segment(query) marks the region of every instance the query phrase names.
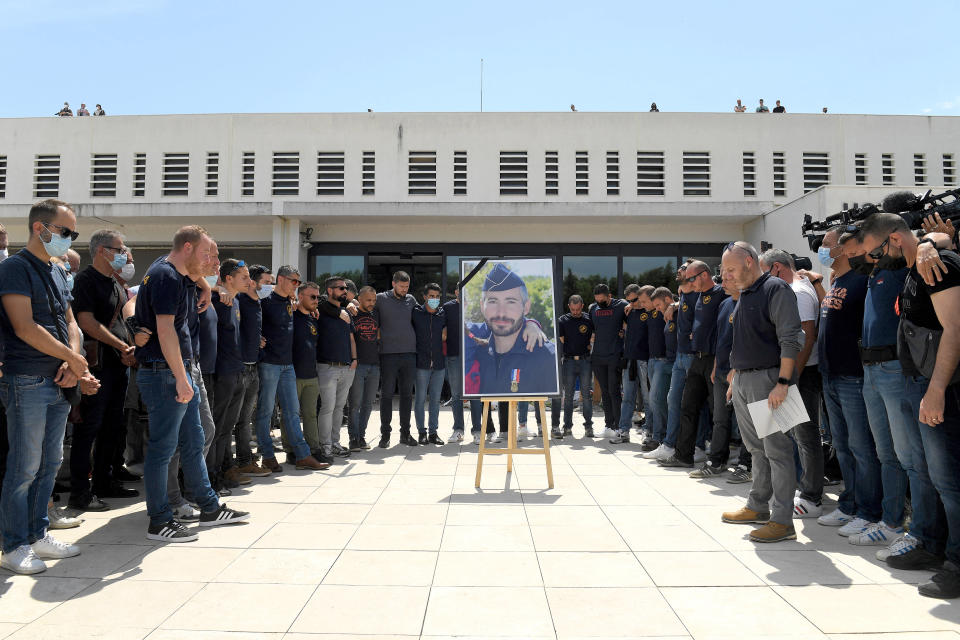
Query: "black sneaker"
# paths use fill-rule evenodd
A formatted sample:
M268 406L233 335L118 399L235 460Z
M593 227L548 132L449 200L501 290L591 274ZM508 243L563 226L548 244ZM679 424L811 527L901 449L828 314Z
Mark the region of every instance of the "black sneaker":
M551 437L554 439L562 440L564 436L564 432L558 427L554 428L551 432Z
M350 457L351 453L350 449L342 447L339 443L332 443L332 452L334 456L339 457Z
M371 446L365 441L366 440L362 438L357 441L358 445L361 450L370 450Z
M141 480L141 476L131 472L125 467L121 466L113 471L113 478L118 481L123 482L136 482Z
M389 435L383 435L385 436L381 436L378 446L380 447L378 448L388 448L390 445L390 439Z
M892 568L906 570L938 570L944 564L943 559L920 547L918 547L900 555L890 555L886 560L887 564Z
M73 509L84 511L98 512L110 510L110 506L102 501L92 493L88 492L80 496L71 496L68 501L68 506Z
M572 436L572 427L564 427L563 430L563 435L564 437L568 436Z
M410 434L401 434L400 440L400 444L401 444L413 447L417 446L418 444L417 440L413 438Z
M323 464L328 464L332 466L335 461L334 457L326 455L320 452L319 452L313 456L317 461Z
M646 452L656 450L660 446L660 442L651 437L644 439L641 445L641 451Z
M594 432L592 428L593 427L586 427L584 433L584 437L589 438L594 438Z
M167 523L156 525L150 525L146 536L148 539L166 542L180 543L194 541L198 539L198 534L194 531L188 529L176 519L171 518Z
M208 513L201 513L199 520L199 526L217 526L245 521L249 520L250 516L249 512L238 511L228 508L225 504L221 504L218 510Z
M739 465L731 470L731 475L727 478L726 482L732 484L740 484L752 482L752 472L743 465Z
M140 496L139 491L125 488L119 481L113 481L109 486L103 487L94 487L93 492L100 497L115 498L131 498Z
M700 467L689 473L689 477L694 478L706 478L718 476L724 473L724 469L720 466L714 466L711 461L707 461Z
M618 431L617 435L610 439L608 443L615 444L625 444L630 443L630 438L629 431Z
M362 450L362 448L359 443L359 441L355 439L351 439L349 444L349 448L351 452L358 452Z
M430 444L439 445L443 445L446 443L435 433L429 435L427 440Z
M658 463L661 467L670 468L693 468L693 462L684 462L677 458L675 454L665 459L658 461Z
M951 563L945 563L943 569L937 573L933 575L930 581L925 583L918 585L918 591L920 595L927 597L945 599L952 599L960 597L960 571Z

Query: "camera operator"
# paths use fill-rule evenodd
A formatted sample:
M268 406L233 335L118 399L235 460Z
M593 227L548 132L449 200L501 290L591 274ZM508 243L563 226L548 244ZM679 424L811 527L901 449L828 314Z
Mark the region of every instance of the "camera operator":
M946 515L948 535L945 551L947 561L930 582L919 585L918 590L921 595L940 598L960 598L960 478L956 471L960 464L960 383L957 368L960 361L960 324L956 321L960 310L960 257L950 251L939 251L939 256L946 269L939 280L931 285L924 282L917 269L918 241L901 217L889 214L877 214L864 222L862 230L864 251L873 259L903 258L909 270L900 300L900 323L898 337L898 353L904 373L908 375L907 399L918 416L920 434L929 475L942 501ZM938 348L930 350L930 341L939 340ZM938 560L935 555L928 566L935 567Z

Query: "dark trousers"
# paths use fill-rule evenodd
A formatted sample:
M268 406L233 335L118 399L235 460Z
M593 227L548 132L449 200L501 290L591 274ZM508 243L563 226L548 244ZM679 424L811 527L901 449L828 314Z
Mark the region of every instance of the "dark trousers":
M400 428L401 435L409 435L411 427L410 421L416 375L416 355L411 352L401 354L381 354L381 399L380 403L381 429L382 436L389 436L392 430L391 426L394 390L399 386L400 402L399 412Z
M243 388L243 399L238 419L234 431L234 435L236 443L236 454L238 467L243 467L254 460L250 442L253 437L253 423L259 390L259 372L256 364L244 364L244 370L241 377Z
M91 450L93 453L93 493L106 493L112 481L113 466L116 460L118 447L124 446L126 424L123 414L123 405L126 393L127 369L113 350L108 347L102 347L101 352L103 363L101 369L96 374L102 386L97 394L83 397L80 407L81 421L74 425L70 456L71 496L81 497L90 490Z
M805 367L798 380L798 390L811 421L797 425L789 433L797 445L802 472L799 481L801 497L818 504L822 500L824 477L824 460L822 442L819 425L819 412L822 388L822 378L817 365Z
M731 402L728 406L726 399L726 394L729 386L726 380L726 371L722 375L718 374L716 381L713 385L713 430L710 444L709 459L714 467L722 469L726 466L729 460L729 452L736 415ZM741 443L738 454L738 464L751 469L751 456L745 445Z
M245 393L242 370L234 373L214 375L214 394L211 408L216 429L213 441L207 455L206 464L211 483L215 488L219 486L219 480L226 471L233 466L233 457L231 453L230 442L235 427L239 419L243 405Z
M617 429L620 421L620 411L622 400L622 395L620 386L621 376L619 361L607 362L593 359L591 363L592 371L598 382L601 392L605 427L609 429ZM581 397L585 390L581 381Z
M710 380L714 362L714 355L694 353L688 370L681 400L681 421L678 435L675 455L680 461L692 463L701 413L705 405L713 402L714 394L714 385Z

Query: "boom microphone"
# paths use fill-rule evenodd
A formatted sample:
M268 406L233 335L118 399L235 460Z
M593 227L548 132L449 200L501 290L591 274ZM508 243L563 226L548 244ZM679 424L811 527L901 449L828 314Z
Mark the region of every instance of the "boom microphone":
M888 195L883 199L882 206L884 212L897 214L907 211L912 211L919 208L920 200L915 194L909 191L898 191Z

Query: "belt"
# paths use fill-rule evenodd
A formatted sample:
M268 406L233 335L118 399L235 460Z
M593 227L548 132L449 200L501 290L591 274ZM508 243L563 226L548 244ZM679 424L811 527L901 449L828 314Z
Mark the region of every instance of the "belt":
M256 362L244 362L243 364L248 367L256 367L258 363Z
M581 360L581 359L585 360L589 359L589 355L583 355L571 356L567 355L569 356L564 356L564 359Z
M691 355L693 355L699 359L701 359L709 357L712 357L716 354L705 352L700 351L696 351Z
M327 361L318 361L318 364L322 364L337 367L349 367L353 363L347 363Z
M156 361L141 363L139 365L141 369L164 370L169 370L170 368L168 363L164 360L160 361ZM190 369L193 363L189 360L183 360L185 368Z
M878 347L860 347L860 357L863 364L875 364L894 360L898 359L896 347L892 345Z
M778 369L779 365L774 366L769 366L746 368L736 369L737 372L744 372L763 371L771 369Z

